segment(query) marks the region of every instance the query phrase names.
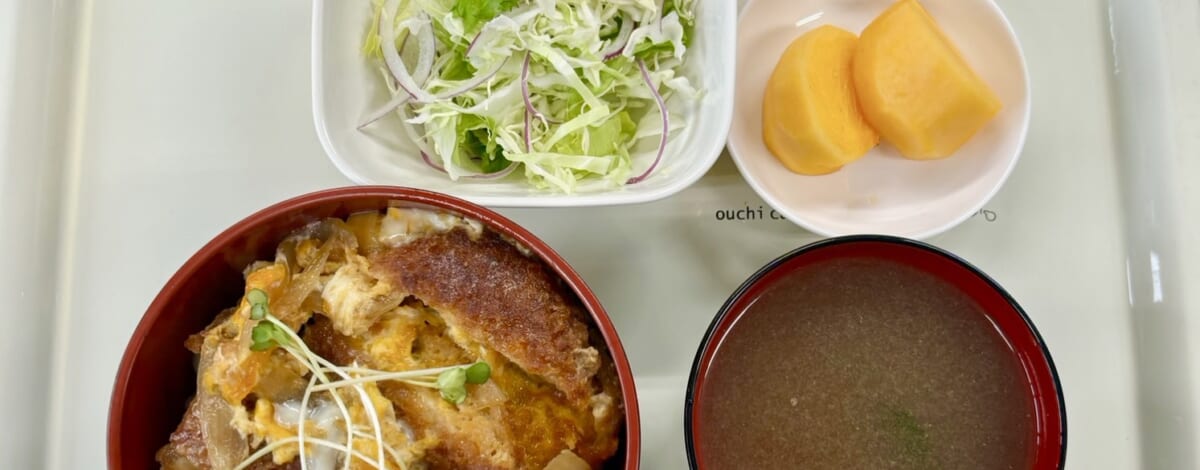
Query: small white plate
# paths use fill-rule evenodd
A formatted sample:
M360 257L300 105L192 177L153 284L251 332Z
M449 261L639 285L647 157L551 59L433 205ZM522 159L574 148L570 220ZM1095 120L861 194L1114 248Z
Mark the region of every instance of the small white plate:
M733 122L728 145L742 174L764 200L794 223L821 235L831 236L862 233L880 233L920 239L934 236L962 222L980 209L1000 188L1016 164L1026 136L1030 114L1029 81L1021 47L1006 17L991 0L926 0L922 3L981 77L994 89L1004 106L1000 113L952 157L931 161L906 160L890 144L882 143L862 158L829 175L805 176L789 172L769 151L762 142L762 100L765 85L781 53L791 41L808 30L822 24L832 24L859 34L866 25L893 2L888 0L750 0L742 10L738 28L738 72ZM798 27L796 22L820 14L819 18Z
M683 72L704 95L690 106L668 101L673 113L684 111L685 129L672 134L661 163L650 177L637 184L612 187L597 178L583 182L574 194L532 189L518 173L499 180L453 180L423 163L414 144L406 138L393 114L360 131L356 128L365 116L388 100L388 94L378 70L361 53L362 42L372 17L371 0L313 0L312 55L313 111L317 135L330 159L339 170L355 183L409 186L446 193L486 206L528 207L598 206L648 202L675 194L701 178L715 162L726 143L733 106L736 10L732 0L696 1L696 24L693 45L688 49ZM633 157L635 174L653 159L657 141L644 140Z

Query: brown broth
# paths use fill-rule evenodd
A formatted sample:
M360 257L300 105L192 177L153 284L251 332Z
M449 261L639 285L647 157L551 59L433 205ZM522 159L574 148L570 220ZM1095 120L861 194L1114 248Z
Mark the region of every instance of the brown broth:
M841 259L816 263L788 275L766 290L732 327L717 351L699 391L696 445L700 463L705 470L772 469L1017 469L1028 468L1034 431L1031 399L1024 373L1008 344L971 299L946 282L920 270L889 261L869 259Z

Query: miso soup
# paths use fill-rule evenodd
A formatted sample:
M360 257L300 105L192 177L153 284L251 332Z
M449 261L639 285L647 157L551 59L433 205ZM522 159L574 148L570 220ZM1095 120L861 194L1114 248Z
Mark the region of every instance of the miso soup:
M1031 391L1022 366L1004 338L972 299L938 277L895 262L865 258L820 261L787 275L765 291L733 325L717 349L704 379L698 388L694 442L698 464L706 470L773 469L1020 469L1030 467L1035 434Z

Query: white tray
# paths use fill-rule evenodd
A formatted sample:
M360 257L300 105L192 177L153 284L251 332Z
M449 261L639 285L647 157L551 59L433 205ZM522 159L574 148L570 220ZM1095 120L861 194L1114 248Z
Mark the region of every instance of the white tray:
M300 193L349 183L329 164L313 132L309 80L310 4L293 0L57 0L0 1L0 222L1 298L0 373L0 468L94 469L103 467L106 412L112 379L125 342L152 297L174 270L211 236L257 208ZM1200 187L1182 185L1200 174L1200 64L1200 4L1192 0L1058 0L1002 0L1025 47L1032 80L1034 118L1025 154L1008 184L982 214L931 242L956 252L994 276L1024 305L1048 342L1063 381L1069 425L1068 467L1075 469L1198 469L1197 428L1200 418L1200 346L1187 344L1200 335L1200 276L1200 221ZM661 202L620 208L503 210L559 250L579 270L611 312L634 365L643 415L644 469L685 469L681 422L685 379L701 335L726 296L757 266L816 237L764 212L764 221L718 221L718 211L762 206L725 156L696 186Z

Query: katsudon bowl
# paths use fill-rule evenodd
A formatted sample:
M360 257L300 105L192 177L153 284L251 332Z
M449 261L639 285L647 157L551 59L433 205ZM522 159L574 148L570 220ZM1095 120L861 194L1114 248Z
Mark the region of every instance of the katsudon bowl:
M132 334L117 372L109 410L107 453L109 469L159 468L171 459L188 464L187 459L219 459L203 448L226 422L251 423L239 432L284 424L283 409L292 407L293 422L307 423L309 435L328 437L325 443L309 441L307 455L314 459L333 446L335 427L318 418L317 371L353 374L356 379L369 372L359 360L378 349L353 349L354 342L377 338L382 323L355 326L336 316L340 304L321 293L324 309L305 320L287 319L287 292L262 279L273 271L304 277L304 244L325 237L330 230L355 229L345 243L361 246L363 219L404 234L409 240L379 252L397 275L386 282L409 290L390 300L425 329L432 323L446 328L423 340L421 358L434 358L434 343L449 353L472 358L466 365L390 386L377 382L340 393L326 391L327 399L344 396L342 414L362 430L353 430L369 437L374 425L378 446L348 440L365 464L379 454L385 461L415 458L440 459L442 466L461 466L450 453L467 451L438 447L451 440L435 432L458 432L435 424L465 416L497 429L498 440L477 448L505 451L504 436L553 444L559 435L534 427L559 415L529 411L543 408L565 413L554 403L589 403L585 409L570 408L568 416L604 416L609 440L589 451L581 444L551 460L570 468L638 469L640 451L640 423L633 377L616 330L597 298L580 277L553 249L522 227L495 212L456 198L419 189L363 186L322 191L297 197L263 209L228 228L199 250L167 281ZM198 370L212 370L232 349L234 357L257 357L269 361L294 361L280 371L321 363L319 355L304 363L305 353L333 356L349 350L356 360L295 372L307 385L298 409L295 389L286 403L261 387L226 404L219 399L237 384L222 383L198 388ZM254 432L237 445L250 468L300 468L280 450L267 449L257 461L253 454L281 436ZM188 422L194 411L202 414L211 401L234 410L232 420ZM590 375L557 374L553 364L591 364ZM349 253L339 268L314 268L331 286L351 262ZM493 406L474 406L472 400L489 400L522 416L486 414ZM522 448L509 462L523 462L537 447L520 440ZM562 350L573 355L567 359L537 353ZM409 447L385 449L393 438L409 443ZM490 363L490 371L480 376L476 359ZM521 292L524 285L546 286L542 292ZM417 361L417 340L412 340L409 361ZM513 387L547 393L513 395ZM241 345L220 343L235 336L246 338ZM525 401L510 406L502 401L514 395ZM421 252L425 258L406 259L402 252ZM331 332L322 339L313 339L321 327ZM571 337L586 344L569 350ZM489 416L503 418L507 423L488 422ZM356 419L376 414L366 425ZM388 296L375 292L371 302ZM360 402L356 393L371 393ZM334 339L345 344L331 349ZM299 285L293 278L282 285ZM371 286L386 284L380 277ZM301 426L298 442L306 438Z
M767 264L742 284L718 312L700 346L691 371L684 414L686 442L691 469L790 468L798 464L813 468L941 468L1061 470L1066 453L1066 418L1061 385L1048 349L1028 316L1006 291L972 264L933 246L902 238L868 235L832 238L799 248Z

